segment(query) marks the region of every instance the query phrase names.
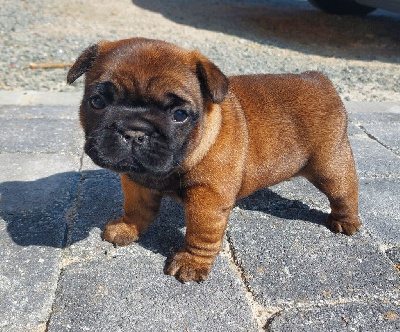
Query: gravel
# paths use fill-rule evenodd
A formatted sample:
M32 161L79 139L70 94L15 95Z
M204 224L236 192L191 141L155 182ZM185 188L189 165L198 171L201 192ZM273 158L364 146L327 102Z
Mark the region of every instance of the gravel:
M320 70L330 77L344 100L363 101L400 101L400 36L399 31L400 15L379 10L366 17L336 16L320 12L305 1L288 0L274 1L211 1L179 0L175 1L149 0L122 0L106 1L62 0L56 1L44 0L16 1L0 0L0 41L3 46L0 50L0 90L75 91L82 91L82 80L69 87L65 81L68 68L30 69L29 64L72 63L84 48L102 39L114 40L136 36L163 39L185 47L198 49L214 61L226 74L300 72L308 70Z

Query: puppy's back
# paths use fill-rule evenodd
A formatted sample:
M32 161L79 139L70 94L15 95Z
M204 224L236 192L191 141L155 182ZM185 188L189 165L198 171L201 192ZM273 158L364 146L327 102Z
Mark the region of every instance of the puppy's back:
M303 169L314 153L335 145L346 137L347 117L343 104L329 79L319 72L306 72L301 74L279 74L233 76L229 78L231 91L238 98L246 119L249 136L249 146L247 156L245 175L245 184L242 190L243 196L252 190L272 185L297 174Z

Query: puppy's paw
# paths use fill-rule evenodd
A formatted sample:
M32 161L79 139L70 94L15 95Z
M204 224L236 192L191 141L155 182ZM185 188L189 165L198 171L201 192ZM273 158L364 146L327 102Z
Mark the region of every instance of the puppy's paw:
M361 225L359 220L360 219L356 218L351 219L351 218L344 220L343 219L337 220L331 215L329 215L327 221L327 227L334 232L339 233L343 233L347 235L351 235L358 231L359 230Z
M176 278L182 282L195 281L199 282L206 280L210 272L212 266L213 258L205 258L196 256L185 251L177 253L170 261L166 271L167 274L176 276Z
M110 221L106 226L103 236L104 240L120 246L125 246L139 239L139 233L135 225L125 223L122 218L116 220Z

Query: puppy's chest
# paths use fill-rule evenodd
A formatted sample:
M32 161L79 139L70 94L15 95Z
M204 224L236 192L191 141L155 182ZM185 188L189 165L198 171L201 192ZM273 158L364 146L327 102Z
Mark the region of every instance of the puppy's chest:
M127 177L134 182L142 186L153 190L163 195L168 196L178 201L183 202L185 197L186 189L186 183L185 178L182 174L174 173L168 177L164 178L158 178L155 176L151 176L147 174L143 174L127 173Z

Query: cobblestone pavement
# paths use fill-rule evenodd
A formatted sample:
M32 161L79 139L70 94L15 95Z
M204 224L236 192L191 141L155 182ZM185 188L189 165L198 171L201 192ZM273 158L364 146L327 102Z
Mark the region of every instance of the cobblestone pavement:
M399 145L400 103L345 103L350 113L349 133L356 161L360 184L360 214L363 225L362 230L352 237L332 233L323 225L329 209L326 198L306 181L300 178L266 189L238 202L231 214L223 252L219 255L207 282L182 284L163 273L166 260L182 243L184 231L184 214L181 206L168 199L164 200L159 218L140 241L127 247L115 247L101 240L101 232L107 221L122 214L122 194L118 176L94 166L82 153L82 136L76 112L79 95L70 95L70 105L0 105L0 121L2 128L0 135L0 241L1 245L0 286L0 331L256 331L264 329L271 331L394 331L400 329L400 154ZM53 94L47 99L41 94L30 93L28 100L51 104L66 97ZM24 95L2 93L4 100L22 102Z
M400 66L399 15L380 11L366 17L330 16L313 9L306 1L262 1L126 0L0 1L0 137L0 331L283 331L400 331ZM127 247L114 247L100 238L106 222L122 214L122 194L118 176L94 166L82 151L83 140L77 113L82 81L68 87L65 82L67 68L31 69L30 64L55 64L73 61L83 48L103 38L111 40L139 36L164 39L189 48L197 48L209 57L228 74L321 70L332 79L349 111L349 134L359 174L361 231L350 237L331 233L323 224L329 210L327 199L305 180L298 178L261 191L237 203L231 214L223 248L207 282L182 284L163 273L167 258L181 246L185 230L184 213L180 205L169 199L164 199L159 218L140 241Z

